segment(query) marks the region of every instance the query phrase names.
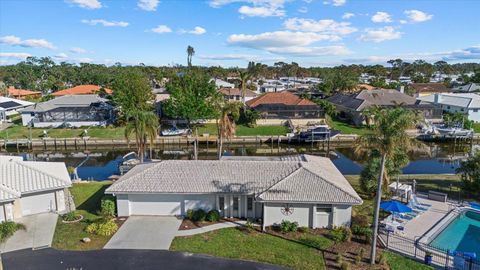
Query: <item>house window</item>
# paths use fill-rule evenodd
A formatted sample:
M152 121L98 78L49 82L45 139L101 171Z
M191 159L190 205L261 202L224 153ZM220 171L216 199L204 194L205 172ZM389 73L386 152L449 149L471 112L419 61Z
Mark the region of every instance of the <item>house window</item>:
M234 197L233 200L233 209L234 211L238 211L239 209L239 199L238 197Z
M317 205L317 207L316 212L319 213L331 213L332 211L332 206L330 205Z
M473 112L478 112L478 109L473 109Z
M248 197L247 200L247 210L253 210L253 199L252 197Z
M223 197L219 197L219 210L224 210L225 206L224 208L225 204L225 198Z
M447 109L450 109L450 106L447 106Z

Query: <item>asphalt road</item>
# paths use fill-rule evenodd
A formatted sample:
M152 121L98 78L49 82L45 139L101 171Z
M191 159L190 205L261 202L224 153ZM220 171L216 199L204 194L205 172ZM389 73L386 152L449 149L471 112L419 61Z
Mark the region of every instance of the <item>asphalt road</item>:
M146 270L148 269L189 270L217 269L222 270L243 270L247 269L260 270L279 270L286 269L278 266L253 262L237 260L232 260L203 255L167 251L153 250L108 250L86 251L61 251L49 248L35 251L29 249L1 254L5 270L89 270L93 269L110 270L121 270L125 269Z

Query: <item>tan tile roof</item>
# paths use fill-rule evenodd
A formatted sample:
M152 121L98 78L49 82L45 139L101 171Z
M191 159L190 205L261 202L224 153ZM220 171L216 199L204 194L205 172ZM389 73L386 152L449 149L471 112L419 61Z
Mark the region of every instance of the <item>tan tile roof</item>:
M416 93L447 93L452 91L448 88L442 83L414 83L410 84L410 86L415 89Z
M222 88L219 90L223 95L230 96L242 96L242 92L241 89L237 88ZM245 97L254 97L258 95L252 91L248 89L246 89Z
M52 95L56 96L73 95L84 95L97 93L103 87L96 85L80 85L72 88L70 88L58 91L53 93ZM104 88L106 93L111 94L113 90L106 88Z
M317 104L307 99L300 98L294 94L287 91L283 91L281 92L267 93L246 102L248 106L253 108L260 105L265 104L273 104L294 105L315 105Z
M22 89L16 89L12 86L8 88L8 93L9 95L17 98L22 97L40 95L41 93L42 92Z

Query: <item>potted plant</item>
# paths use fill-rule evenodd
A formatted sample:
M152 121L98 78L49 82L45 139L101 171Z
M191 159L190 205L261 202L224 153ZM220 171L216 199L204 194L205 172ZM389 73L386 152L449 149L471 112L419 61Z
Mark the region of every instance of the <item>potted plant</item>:
M432 263L432 253L428 251L425 252L424 262L425 264L430 266Z

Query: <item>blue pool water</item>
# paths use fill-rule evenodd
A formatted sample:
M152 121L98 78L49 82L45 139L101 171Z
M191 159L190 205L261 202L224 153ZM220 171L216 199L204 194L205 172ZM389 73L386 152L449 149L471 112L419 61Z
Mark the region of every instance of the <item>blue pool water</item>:
M448 225L430 244L432 246L441 248L447 250L454 250L466 252L475 252L480 257L480 212L466 211L459 216Z

